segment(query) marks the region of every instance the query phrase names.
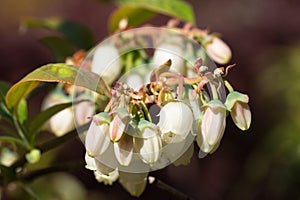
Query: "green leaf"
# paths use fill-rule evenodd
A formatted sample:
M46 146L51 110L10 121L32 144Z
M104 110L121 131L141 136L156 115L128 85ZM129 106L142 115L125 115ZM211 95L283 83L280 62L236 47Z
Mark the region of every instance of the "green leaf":
M9 120L9 121L13 121L12 120L11 116L6 106L5 99L6 94L9 89L12 86L8 83L3 81L0 81L0 117L2 117Z
M121 7L113 12L110 16L109 21L109 27L110 31L114 31L118 28L119 22L121 19L126 18L128 21L128 25L133 26L138 26L142 24L153 17L154 15L155 17L155 13L149 10L134 6L123 6L125 7Z
M71 21L64 20L59 18L50 18L48 19L43 20L33 19L28 19L23 22L21 26L22 29L26 31L29 28L42 28L50 30L56 31L64 35L68 40L74 44L79 48L85 49L87 50L94 46L94 39L92 34L90 30L86 27L81 24Z
M0 81L0 100L1 102L5 102L5 96L7 92L11 86L10 84L4 81Z
M13 143L20 145L24 147L26 147L26 146L21 139L17 138L13 136L9 136L8 135L4 136L0 136L0 141L4 142L8 142Z
M40 42L44 45L50 49L53 54L56 61L59 62L63 62L66 58L67 57L71 56L75 52L75 48L67 39L59 37L53 36L48 36L50 37L46 37L39 39L39 43Z
M21 99L20 104L19 102L17 113L19 122L22 124L26 121L28 113L27 108L27 103L25 99L23 99L25 98Z
M31 141L34 141L37 133L50 118L59 112L75 104L82 102L83 101L78 101L80 102L72 102L55 105L41 112L37 115L35 117L30 123L29 127L29 131L31 135Z
M2 174L5 178L6 176L6 179L7 183L13 181L17 180L18 179L15 171L12 167L7 167L1 164L0 165L1 176Z
M110 91L108 87L101 77L94 73L80 69L74 66L61 63L55 64L49 64L41 67L37 69L30 73L17 83L13 85L7 93L6 98L6 103L8 108L13 110L17 107L20 102L22 98L24 98L34 89L38 86L40 82L59 82L74 85L80 86L96 92L100 94L105 96L110 97Z
M122 7L127 6L140 7L138 8L146 9L150 11L166 15L180 19L184 21L195 23L195 19L193 10L191 5L188 3L181 0L147 0L149 1L141 0L117 0L116 3L120 6Z

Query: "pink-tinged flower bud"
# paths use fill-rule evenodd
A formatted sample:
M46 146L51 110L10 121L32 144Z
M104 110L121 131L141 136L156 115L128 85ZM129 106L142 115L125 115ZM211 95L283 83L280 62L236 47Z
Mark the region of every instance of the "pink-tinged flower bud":
M139 123L139 129L141 133L140 137L135 137L135 146L138 152L139 152L142 159L145 163L149 164L157 162L161 155L162 143L159 133L159 129L156 125L152 123L142 119Z
M114 142L114 150L115 156L117 159L120 165L124 166L128 166L130 163L132 159L133 155L133 137L126 134L124 134L124 135L118 142Z
M119 108L114 114L113 120L112 120L110 125L109 128L110 139L114 142L116 142L120 140L127 128L128 124L130 120L130 115L126 109L124 108Z
M59 112L50 118L47 125L47 129L53 133L57 136L61 136L74 129L75 128L73 112L71 107L63 110ZM53 106L60 104L71 102L73 100L68 96L64 94L63 95L63 91L59 91L59 93L57 90L50 93L50 94L46 96L42 104L42 110L44 110Z
M248 104L249 100L249 99L248 95L240 93L236 91L233 91L228 94L225 104L227 108L230 112L232 118L237 127L242 130L246 130L249 129L251 122L251 112Z
M220 64L224 64L228 63L232 56L232 55L231 51L229 47L224 41L219 38L218 37L209 35L208 38L204 39L208 42L204 42L204 46L209 57L216 62Z
M122 69L122 66L120 56L118 50L111 44L102 44L98 46L97 46L94 53L92 64L91 71L96 73L100 75L104 80L107 84L111 84L119 75Z
M204 138L204 134L203 136L202 132L200 128L199 131L197 135L196 140L197 144L202 152L201 157L203 157L208 153L212 154L212 153L216 151L219 146L220 142L216 143L218 144L213 145L209 145L206 138ZM199 154L200 156L200 153Z
M147 179L148 173L134 173L120 172L119 177L119 181L120 183L126 191L128 191L132 196L139 197L144 191L146 187L147 183Z
M205 143L206 143L210 146L214 146L218 143L219 143L223 135L225 129L226 123L226 108L222 102L218 100L213 100L203 106L205 110L204 113L202 120L201 127L201 131L204 142Z
M85 143L87 152L90 157L95 157L105 152L109 146L110 142L109 133L109 123L110 117L109 119L108 113L103 112L94 116L86 136Z
M193 121L193 114L191 110L185 103L179 102L170 102L165 105L161 110L159 114L160 117L158 125L161 131L162 135L162 139L167 143L175 143L182 142L187 136L191 130Z
M184 75L186 74L186 70L185 61L183 57L180 56L183 54L181 47L180 49L180 46L173 44L169 44L165 43L157 47L157 48L154 54L153 59L154 64L159 66L166 62L166 61L170 59L172 62L171 68L170 69L176 72Z

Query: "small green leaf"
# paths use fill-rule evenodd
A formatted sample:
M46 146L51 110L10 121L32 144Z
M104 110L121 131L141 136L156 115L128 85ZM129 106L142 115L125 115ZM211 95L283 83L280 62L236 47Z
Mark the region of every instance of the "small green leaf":
M64 20L59 18L50 18L48 19L43 20L33 19L29 19L25 20L21 26L22 29L26 31L29 28L42 28L59 32L60 33L71 42L77 46L79 48L85 49L87 50L94 46L94 39L92 34L90 30L86 27L81 24L71 21Z
M114 31L118 28L119 22L121 19L126 18L128 21L128 25L133 26L138 26L142 24L150 19L154 16L155 16L155 13L149 10L134 6L123 6L125 7L121 7L113 12L110 16L109 21L109 27L110 31Z
M17 83L13 85L7 93L6 98L6 104L9 109L15 109L18 105L20 103L21 99L26 97L30 92L38 86L40 82L59 82L74 85L80 86L96 92L100 94L105 96L110 97L110 91L108 87L101 77L94 73L80 69L74 66L61 63L55 64L49 64L41 67L37 69L30 73Z
M191 5L188 3L181 0L151 0L147 1L143 0L117 0L116 3L120 6L122 7L127 6L132 6L137 7L148 10L154 12L166 15L180 19L184 21L195 23L195 19L193 10Z
M46 37L39 39L39 43L40 41L41 43L49 48L54 56L55 60L58 62L63 62L66 58L67 57L71 56L75 52L75 48L69 41L64 38L53 36L48 36L50 37Z
M23 99L25 98L21 99L20 103L19 103L17 112L18 116L18 119L21 124L22 124L26 121L28 113L27 107L27 103L25 99Z

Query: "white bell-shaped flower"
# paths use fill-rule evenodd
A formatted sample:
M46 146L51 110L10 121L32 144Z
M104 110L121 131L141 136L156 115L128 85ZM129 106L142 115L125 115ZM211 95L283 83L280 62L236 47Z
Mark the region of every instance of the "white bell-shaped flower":
M95 177L98 182L102 182L106 185L108 184L110 185L118 179L119 175L118 169L113 169L104 165L95 158L90 157L86 152L85 157L86 165L85 167L90 170L94 171L94 173Z
M75 101L78 101L83 100L83 102L81 102L75 105L74 108L75 108L74 113L75 120L76 124L81 125L83 125L89 122L90 121L90 117L94 115L94 105L95 103L91 101L92 95L92 94L83 94L75 98Z
M107 113L103 112L104 113L98 113L100 114L94 116L91 124L88 130L85 141L86 148L87 152L90 157L95 157L102 154L108 148L110 143L109 132L109 117Z
M72 107L63 110L59 112L50 118L47 125L47 129L54 134L59 137L74 129L75 127L74 121L74 117ZM60 104L71 102L72 100L71 98L63 93L63 91L55 90L47 95L44 100L42 104L42 110L44 110L53 106Z
M185 75L186 73L185 61L183 57L181 56L183 53L181 48L180 47L180 46L173 44L164 43L157 47L157 48L154 54L153 59L154 64L158 65L158 66L164 63L168 60L170 59L172 62L171 68L170 69L178 73Z
M201 130L202 138L204 141L204 143L206 143L210 146L214 146L218 143L219 143L223 135L225 129L226 123L226 108L222 102L218 100L213 100L203 106L205 110L204 113L202 120L201 126Z
M103 173L99 170L94 171L94 173L95 177L98 182L103 183L106 185L112 185L114 181L115 182L119 177L119 173L118 169L116 169L108 173L107 174Z
M109 128L109 132L110 138L113 142L116 142L120 140L127 128L130 120L130 115L126 109L124 108L120 108L115 111L113 119L110 124Z
M122 69L122 65L119 53L115 46L111 44L102 44L98 46L97 46L94 53L91 69L91 71L100 75L104 80L107 84L111 84L118 76L120 73Z
M85 160L86 164L85 168L93 171L97 170L97 168L96 159L92 157L89 156L87 152L86 152L85 156Z
M167 143L173 143L182 142L187 136L191 130L193 122L193 114L191 110L185 103L181 102L169 102L163 107L162 108L159 114L159 118L160 117L158 125L161 131L162 135L162 139Z
M122 138L117 142L114 142L114 150L115 156L117 159L120 165L124 166L128 166L130 163L132 159L133 155L133 137L126 134L124 134Z
M139 128L141 132L141 133L140 137L135 137L135 146L140 155L144 163L151 164L157 162L161 155L162 143L160 136L159 128L154 124L145 120L141 119L139 123Z
M144 191L146 187L147 183L147 179L148 173L132 173L120 172L119 177L119 181L120 183L123 187L125 189L133 196L139 197Z

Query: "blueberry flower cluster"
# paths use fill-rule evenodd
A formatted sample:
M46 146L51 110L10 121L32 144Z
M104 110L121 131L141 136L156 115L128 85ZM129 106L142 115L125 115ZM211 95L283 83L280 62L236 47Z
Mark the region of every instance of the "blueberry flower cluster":
M112 96L104 111L94 115L85 139L87 168L94 171L97 180L109 185L120 177L119 181L131 194L138 195L145 187L148 171L138 174L126 172L127 177L135 177L133 182L124 181L122 174L127 169L142 163L147 166L149 171L171 159L175 155L177 160L185 151L179 151L186 139L194 136L201 151L205 153L213 153L218 147L225 130L227 112L231 114L232 119L241 130L247 130L251 122L251 115L248 103L249 99L247 95L234 91L230 85L222 76L224 69L218 68L213 72L207 71L207 67L202 65L201 58L195 64L194 69L196 76L189 78L170 70L172 64L171 59L153 71L149 83L136 90L121 82L117 82L111 90ZM222 101L219 89L222 83L228 88L229 93L225 101ZM159 113L154 115L150 111L152 106L159 108ZM105 161L109 157L110 162ZM103 165L107 167L98 167Z

